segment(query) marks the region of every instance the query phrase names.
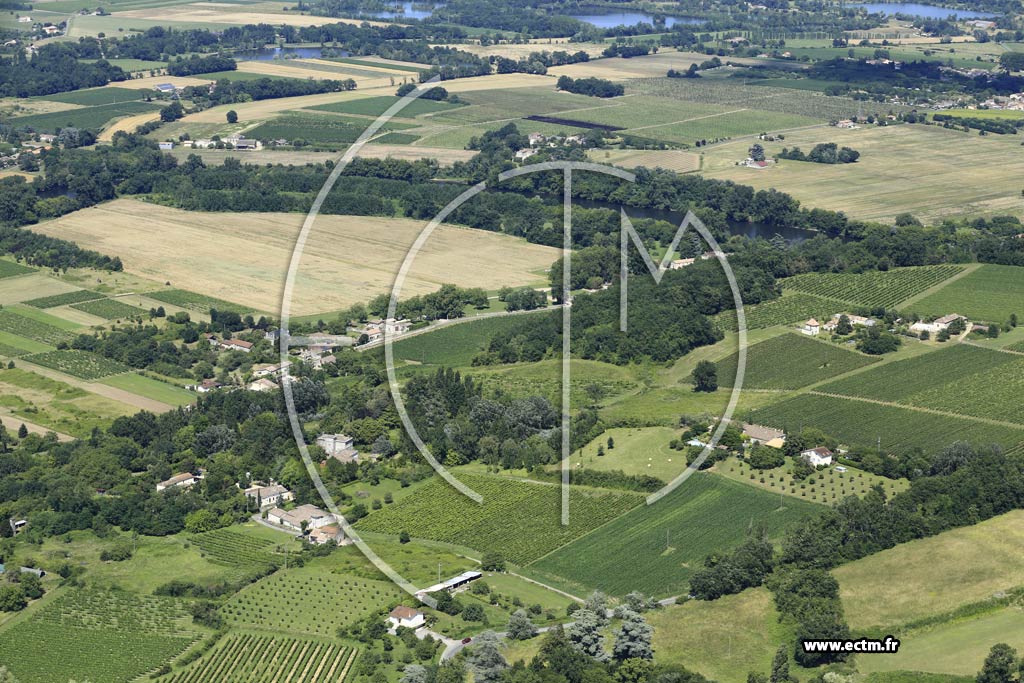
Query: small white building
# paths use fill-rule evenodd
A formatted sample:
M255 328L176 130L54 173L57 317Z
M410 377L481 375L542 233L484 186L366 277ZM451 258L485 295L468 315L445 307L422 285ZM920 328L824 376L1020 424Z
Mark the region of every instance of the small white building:
M173 148L173 142L168 141L158 142L159 149L163 151L171 151Z
M531 148L526 148L518 150L515 154L515 159L518 161L524 161L539 153L539 150Z
M321 434L316 439L316 443L328 456L336 458L345 462L356 460L359 452L354 449L354 438L344 434Z
M160 482L156 485L157 492L172 488L188 488L194 485L200 478L190 473L180 473L167 480Z
M280 377L292 365L292 361L287 361L277 364L267 364L254 366L252 376L256 378L275 377Z
M415 629L425 624L425 615L419 611L409 607L400 605L394 608L390 613L388 619L393 628L403 627Z
M390 336L393 335L400 335L409 332L411 325L410 321L403 319L398 319L390 318L385 321L384 326L385 333Z
M803 334L814 336L818 335L821 330L821 325L814 317L805 322L801 330Z
M807 463L814 467L825 465L831 465L833 460L833 454L828 448L822 447L816 447L816 448L805 450L800 455Z

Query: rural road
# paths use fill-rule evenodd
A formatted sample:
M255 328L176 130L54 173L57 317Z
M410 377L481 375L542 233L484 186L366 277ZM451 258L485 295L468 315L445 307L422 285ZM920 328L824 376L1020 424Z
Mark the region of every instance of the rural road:
M43 436L51 431L56 434L59 441L66 442L74 440L74 437L36 424L22 419L13 415L0 415L0 421L7 430L9 432L16 434L21 425L24 424L29 433L36 434Z

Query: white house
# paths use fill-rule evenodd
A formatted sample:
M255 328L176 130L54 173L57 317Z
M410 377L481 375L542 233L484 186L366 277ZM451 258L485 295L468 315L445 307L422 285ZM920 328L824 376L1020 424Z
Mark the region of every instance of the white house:
M423 613L412 608L400 605L394 608L390 613L388 619L393 628L404 627L414 629L418 628L425 623L425 617Z
M193 486L200 478L190 473L180 473L167 480L160 482L156 485L156 491L162 491L171 488L188 488Z
M294 500L294 494L285 487L279 484L273 484L266 486L257 484L245 489L244 493L247 498L251 498L257 500L262 508L269 507L279 507L282 503Z
M343 434L320 434L316 440L316 444L329 456L346 463L359 460L359 452L353 447L354 441L353 437Z
M537 154L539 150L530 148L519 149L515 154L515 159L518 161L524 161L529 158Z
M919 333L925 331L934 334L944 330L948 330L951 324L959 320L967 320L964 316L955 313L943 316L931 322L916 322L910 326L910 330Z
M385 321L384 325L385 333L388 335L398 335L407 333L411 327L411 323L407 320L390 318Z
M169 141L163 141L158 143L159 149L163 151L169 151L173 149L173 142Z
M821 325L814 317L805 322L801 330L804 334L813 336L819 334L821 330Z
M336 523L333 515L311 504L306 504L289 511L276 507L270 510L267 515L267 520L271 523L290 528L297 531L302 531L302 525L305 521L307 529L315 529Z
M279 377L292 365L292 361L284 361L283 363L275 364L267 364L254 366L252 376L256 378L275 377Z
M822 465L831 465L833 453L828 448L822 447L816 447L816 448L805 450L800 455L807 463L815 467Z

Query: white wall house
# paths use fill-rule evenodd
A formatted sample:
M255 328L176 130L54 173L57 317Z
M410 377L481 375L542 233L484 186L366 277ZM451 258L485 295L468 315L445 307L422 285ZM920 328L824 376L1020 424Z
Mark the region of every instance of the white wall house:
M800 455L807 463L815 467L823 465L831 465L833 460L833 454L828 448L822 447L816 447L816 448L805 450Z
M390 613L388 619L393 628L403 627L415 629L421 626L425 623L425 617L423 613L410 607L402 606L396 606Z

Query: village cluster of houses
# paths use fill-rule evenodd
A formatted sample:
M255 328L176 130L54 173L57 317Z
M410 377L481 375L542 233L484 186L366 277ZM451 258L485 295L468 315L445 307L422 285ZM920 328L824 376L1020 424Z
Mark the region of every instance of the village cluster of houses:
M584 136L579 134L565 136L555 135L545 135L537 132L529 134L528 138L530 146L517 151L514 158L518 161L523 161L532 157L539 153L544 148L554 148L583 145L586 142Z
M996 96L984 101L976 108L996 110L1001 110L1024 111L1024 93L1016 93L1006 96ZM974 109L977 107L968 106L967 109Z
M828 322L822 324L816 318L811 318L804 322L801 328L802 333L811 336L816 336L823 332L832 334L836 330L842 317L846 316L852 326L873 327L879 322L873 318L847 313L835 313ZM934 335L947 330L957 321L967 321L966 317L958 314L952 313L938 318L932 321L917 321L909 326L909 331L917 333L927 332Z

